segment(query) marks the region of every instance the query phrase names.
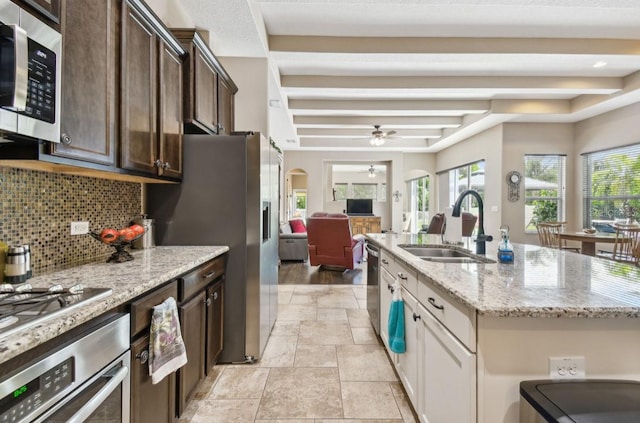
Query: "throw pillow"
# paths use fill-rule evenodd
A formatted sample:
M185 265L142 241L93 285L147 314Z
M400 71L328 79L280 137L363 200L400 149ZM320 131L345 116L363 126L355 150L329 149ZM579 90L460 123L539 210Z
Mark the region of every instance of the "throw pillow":
M304 233L306 232L306 228L304 224L303 220L299 219L295 219L297 220L293 220L289 221L289 223L294 234L295 233Z

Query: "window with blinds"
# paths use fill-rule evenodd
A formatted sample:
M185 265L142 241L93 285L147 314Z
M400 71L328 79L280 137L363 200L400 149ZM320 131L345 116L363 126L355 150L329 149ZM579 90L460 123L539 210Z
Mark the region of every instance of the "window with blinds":
M613 223L632 223L640 221L640 143L629 146L585 154L583 158L583 190L584 212L583 221L584 227L593 227L602 232L614 232Z
M566 155L525 155L524 159L525 173L524 181L525 203L525 231L536 231L536 223L548 221L565 221L565 169Z

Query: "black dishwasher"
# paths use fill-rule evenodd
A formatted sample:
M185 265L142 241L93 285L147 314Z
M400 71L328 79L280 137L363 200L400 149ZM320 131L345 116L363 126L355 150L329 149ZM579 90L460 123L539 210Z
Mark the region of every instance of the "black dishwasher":
M379 251L378 247L367 242L365 245L367 253L367 308L371 322L375 331L379 336L379 329L380 321L379 312L380 308L379 299Z

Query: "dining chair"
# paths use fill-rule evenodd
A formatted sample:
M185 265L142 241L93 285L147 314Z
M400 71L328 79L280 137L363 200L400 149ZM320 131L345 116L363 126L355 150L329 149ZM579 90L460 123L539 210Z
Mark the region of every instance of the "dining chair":
M571 247L566 245L566 241L560 238L560 233L564 232L566 226L566 222L550 221L540 222L536 225L539 238L540 245L545 247L558 249L571 250L576 252L580 252L579 247Z
M616 236L613 250L612 259L621 262L632 263L640 267L640 225L615 224Z

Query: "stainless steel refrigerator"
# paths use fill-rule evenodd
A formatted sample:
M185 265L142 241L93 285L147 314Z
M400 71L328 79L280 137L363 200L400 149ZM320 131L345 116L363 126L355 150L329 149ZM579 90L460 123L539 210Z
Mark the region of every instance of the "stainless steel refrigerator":
M220 136L198 135L184 135L184 170L182 183L174 185L148 185L146 193L146 211L155 221L157 245L229 245L224 296L224 345L219 362L250 362L261 357L277 315L278 251L279 158L264 135L248 133L243 135Z

